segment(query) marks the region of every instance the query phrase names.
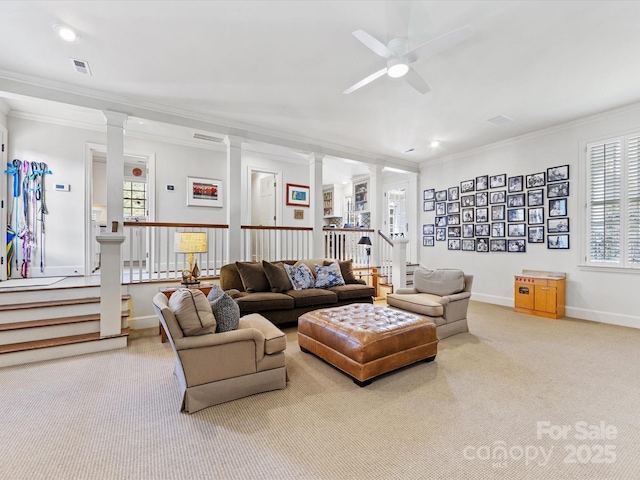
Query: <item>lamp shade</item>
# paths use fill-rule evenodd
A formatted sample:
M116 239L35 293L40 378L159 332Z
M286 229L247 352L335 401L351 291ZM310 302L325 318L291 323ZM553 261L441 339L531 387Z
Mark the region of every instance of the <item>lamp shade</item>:
M207 235L203 232L176 232L174 236L174 249L175 253L203 253L207 252Z
M370 238L371 237L366 236L362 236L358 242L359 245L372 245Z

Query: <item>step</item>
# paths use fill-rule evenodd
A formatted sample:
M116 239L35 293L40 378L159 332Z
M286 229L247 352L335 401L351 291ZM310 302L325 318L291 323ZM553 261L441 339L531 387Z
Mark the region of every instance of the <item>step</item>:
M0 367L5 367L74 356L127 347L129 328L122 330L121 334L109 337L101 338L99 333L86 334L60 338L50 339L43 341L24 342L18 345L0 346Z
M100 297L88 297L84 298L79 298L23 303L0 305L0 324L7 324L19 322L45 320L55 318L95 314L100 312ZM121 299L123 310L127 310L129 295L123 295Z
M17 290L18 289L0 289L0 306L5 305L39 301L49 301L100 296L100 285L94 286L79 286L56 288L42 288L38 289L34 287Z
M29 341L38 341L55 338L100 332L100 314L92 314L69 317L65 317L33 321L26 321L0 325L0 345L6 345L22 343ZM122 312L122 328L128 328L128 322L129 310Z

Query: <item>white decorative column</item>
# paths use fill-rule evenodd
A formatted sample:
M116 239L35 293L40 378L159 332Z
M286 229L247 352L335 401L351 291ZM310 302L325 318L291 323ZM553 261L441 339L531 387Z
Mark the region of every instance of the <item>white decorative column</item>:
M242 184L241 146L244 139L237 136L227 135L224 140L227 147L227 184L225 192L225 206L227 214L226 219L229 227L228 236L228 262L232 262L245 260L242 255L242 233L241 229L242 215Z
M384 208L382 178L382 167L378 165L370 165L369 168L370 173L368 198L369 200L370 222L370 228L375 231L371 234L371 239L374 244L372 250L371 266L379 266L380 238L377 233L379 230L383 231L382 222Z
M409 243L409 239L403 238L398 238L393 240L392 269L392 281L394 292L401 288L406 288L406 254L407 244Z
M323 164L324 154L315 152L311 154L310 169L310 188L311 192L310 205L310 218L313 226L312 243L313 247L312 258L322 258L325 256L324 247L324 236L323 229L324 225L323 218Z
M121 320L122 316L121 307L122 302L121 283L121 246L125 239L124 235L120 235L112 233L95 237L100 244L101 260L100 278L101 276L100 327L100 334L101 338L108 337L121 334Z
M128 115L119 112L107 111L103 111L106 120L107 128L107 160L106 164L107 186L107 227L108 231L114 233L118 232L122 233L123 211L123 197L122 193L123 189L124 169L124 129ZM112 226L115 224L112 222L117 222L115 232Z

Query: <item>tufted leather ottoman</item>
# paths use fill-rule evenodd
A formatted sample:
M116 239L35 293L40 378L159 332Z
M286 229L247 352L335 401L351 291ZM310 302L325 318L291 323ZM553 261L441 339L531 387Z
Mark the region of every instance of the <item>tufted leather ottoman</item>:
M374 377L410 364L423 360L432 361L437 353L437 342L436 325L430 319L405 312L374 305L358 303L339 307L316 310L302 315L298 321L298 339L301 350L307 353L311 352L354 378L354 382L362 387L368 385Z

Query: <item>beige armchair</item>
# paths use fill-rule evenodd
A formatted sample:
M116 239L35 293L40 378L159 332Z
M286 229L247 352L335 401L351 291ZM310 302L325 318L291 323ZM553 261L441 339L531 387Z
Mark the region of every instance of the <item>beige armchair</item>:
M430 270L423 268L417 268L414 272L414 288L397 289L393 294L387 294L387 304L391 307L432 318L436 326L438 337L441 340L452 335L468 332L467 313L473 280L473 275L465 275L461 270L445 269Z
M192 413L207 407L254 394L286 387L286 372L284 351L286 347L286 338L284 333L259 314L246 315L240 319L238 330L194 336L184 336L181 328L168 304L168 299L162 292L153 297L153 305L176 356L175 373L182 396L181 411Z

